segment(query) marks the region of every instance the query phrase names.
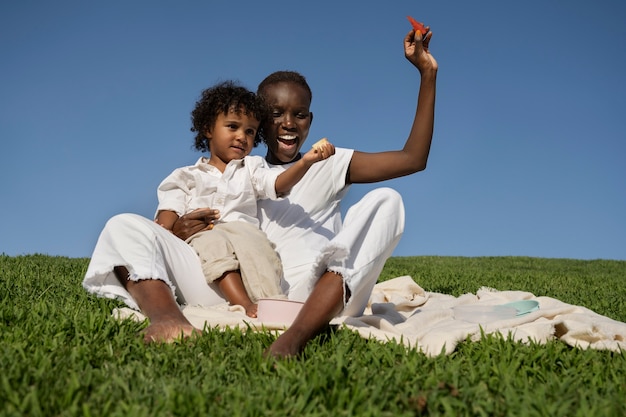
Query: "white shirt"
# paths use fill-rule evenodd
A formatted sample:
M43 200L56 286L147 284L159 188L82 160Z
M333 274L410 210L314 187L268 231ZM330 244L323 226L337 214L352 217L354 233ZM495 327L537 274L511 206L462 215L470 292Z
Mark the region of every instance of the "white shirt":
M195 165L178 168L162 181L157 190L158 200L157 214L160 210L170 210L175 212L180 216L199 208L208 208L220 210L220 222L243 221L258 226L259 222L257 216L257 199L276 199L275 182L281 171L268 169L264 159L259 156L247 156L241 160L233 160L228 163L223 173L213 166L209 164L207 158L201 157Z
M286 278L290 279L290 269L315 262L322 250L342 227L340 202L349 188L346 183L346 175L354 150L336 147L336 154L327 159L313 164L306 174L291 190L289 195L279 200L263 200L258 202L259 211L258 216L261 223L261 228L275 245L283 263ZM269 166L273 172L280 173L287 169L291 164Z

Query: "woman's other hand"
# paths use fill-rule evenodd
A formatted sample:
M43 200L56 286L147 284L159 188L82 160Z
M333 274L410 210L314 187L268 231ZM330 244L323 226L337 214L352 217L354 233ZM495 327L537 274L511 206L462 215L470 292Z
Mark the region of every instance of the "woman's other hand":
M197 209L180 217L174 224L171 231L178 237L183 240L187 239L191 236L199 232L212 229L216 220L220 217L218 210L207 208Z

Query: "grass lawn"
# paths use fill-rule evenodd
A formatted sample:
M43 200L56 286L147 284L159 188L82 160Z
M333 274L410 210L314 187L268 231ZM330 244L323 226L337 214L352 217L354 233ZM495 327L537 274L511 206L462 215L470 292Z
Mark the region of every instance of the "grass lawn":
M328 331L310 343L301 359L273 363L262 358L262 352L276 336L266 333L207 330L199 339L168 345L144 345L137 333L145 324L111 319L111 311L121 303L92 297L82 289L81 281L89 260L35 255L15 257L0 255L0 364L0 416L194 416L412 416L416 415L553 416L626 416L626 353L576 349L555 340L545 345L517 343L498 336L485 336L480 342L462 342L453 354L431 358L397 344L369 341L348 330ZM447 257L406 257L389 259L380 280L408 274L427 291L460 295L487 286L502 290L522 290L583 306L619 321L626 321L626 261L548 259L513 257L473 258Z

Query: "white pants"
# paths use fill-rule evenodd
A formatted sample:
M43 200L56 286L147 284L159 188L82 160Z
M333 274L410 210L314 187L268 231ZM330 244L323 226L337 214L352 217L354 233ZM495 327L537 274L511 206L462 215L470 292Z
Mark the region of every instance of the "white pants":
M349 208L344 219L342 228L322 251L313 270L316 271L309 281L309 292L300 292L301 285L290 289L289 299L306 299L316 282L324 271L328 270L342 275L345 287L349 290L350 296L341 315L359 317L367 305L373 288L377 281L387 259L391 256L403 233L405 218L404 207L400 194L391 188L378 188L368 193L358 202ZM327 258L323 253L331 253ZM285 277L289 272L285 271Z
M83 283L84 289L99 296L122 299L130 308L138 309L137 304L112 273L115 266L125 266L128 270L130 280L161 279L169 285L179 304L207 306L219 304L226 301L213 284L207 284L198 257L189 245L152 221L134 214L120 214L110 219L102 231L95 248ZM321 252L316 262L300 266L297 270L285 271L285 277L303 273L307 278L289 288L288 298L305 301L315 284L326 269L341 274L351 295L341 315L357 316L362 314L381 271L400 239L404 228L404 209L401 197L397 192L389 188L379 188L368 193L347 211L342 228Z
M144 279L161 279L170 286L179 304L210 306L225 302L214 284L207 284L198 258L194 250L187 243L152 221L139 215L126 213L114 216L106 224L99 237L83 282L83 287L88 291L102 297L122 299L130 308L139 309L138 305L117 279L113 272L114 266L125 266L129 272L129 279L136 281Z

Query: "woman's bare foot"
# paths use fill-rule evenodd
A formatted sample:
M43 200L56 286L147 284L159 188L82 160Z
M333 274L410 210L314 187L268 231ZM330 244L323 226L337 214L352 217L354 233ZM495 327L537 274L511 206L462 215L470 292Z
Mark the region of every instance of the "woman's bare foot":
M264 353L264 357L271 358L284 359L296 357L301 353L309 339L306 337L299 336L296 331L291 328L288 329L277 338Z
M144 340L146 343L163 342L167 343L201 334L200 330L194 328L182 312L174 297L169 285L163 281L155 279L146 279L135 281L130 280L127 268L123 266L116 266L113 271L120 282L136 301L141 311L150 320L150 325L142 331Z
M329 323L332 318L340 312L343 307L344 298L349 296L347 290L344 294L344 285L341 275L328 271L323 274L292 324L287 330L276 339L264 353L264 357L283 358L290 358L299 355L304 349L308 341L320 333Z
M173 320L168 321L163 321L155 323L152 323L142 331L144 340L144 342L149 343L157 342L160 343L169 343L194 336L199 336L202 332L188 323L183 323Z

